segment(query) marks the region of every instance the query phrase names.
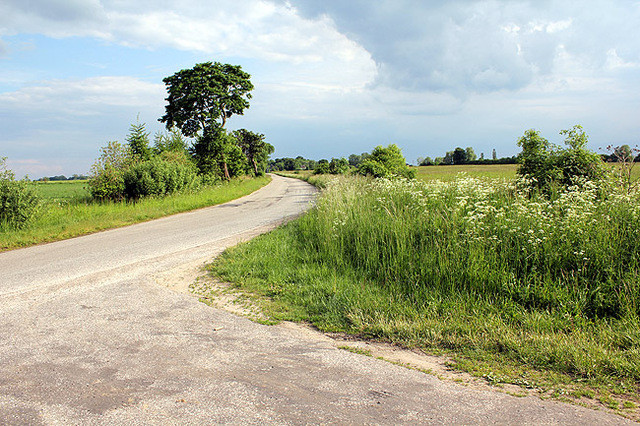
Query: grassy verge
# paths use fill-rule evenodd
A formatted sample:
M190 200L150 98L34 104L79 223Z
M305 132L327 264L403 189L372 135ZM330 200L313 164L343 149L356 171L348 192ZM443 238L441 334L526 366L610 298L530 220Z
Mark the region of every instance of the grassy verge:
M297 221L224 253L212 266L212 274L255 294L265 313L274 320L307 321L324 331L348 333L452 356L455 367L484 378L492 384L510 383L536 389L545 395L576 400L591 400L636 416L640 375L639 288L640 210L638 200L613 194L599 202L594 188L572 191L551 203L524 193L510 182L458 179L447 184L393 181L370 182L363 179L343 178L328 186L315 209Z
M37 189L43 192L48 200L44 202L36 219L25 228L20 230L8 230L0 231L0 251L42 243L61 240L112 228L120 227L182 212L223 203L244 196L266 185L271 179L267 176L254 179L239 179L193 192L176 194L161 198L148 198L135 202L96 202L82 201L83 197L80 187L55 187L50 184L38 184Z

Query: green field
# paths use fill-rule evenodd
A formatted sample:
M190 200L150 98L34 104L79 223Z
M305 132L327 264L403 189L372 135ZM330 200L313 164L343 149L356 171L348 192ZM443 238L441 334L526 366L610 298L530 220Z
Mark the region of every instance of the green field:
M416 178L422 180L437 180L449 181L455 179L459 174L464 173L472 177L485 178L503 178L508 179L516 177L517 164L506 164L502 165L451 165L429 166L411 167L416 173Z
M64 181L34 182L33 183L39 197L46 201L63 202L77 202L88 201L90 198L86 180L73 180L71 181Z
M0 251L70 238L99 231L128 225L195 209L223 203L246 195L260 188L271 181L269 176L252 179L244 178L236 179L214 186L208 186L192 192L178 193L158 198L151 197L134 202L94 202L87 197L86 182L79 181L73 182L35 183L36 188L42 199L36 219L29 223L25 228L17 230L0 230Z
M551 201L503 179L476 179L466 176L443 182L430 179L412 181L372 180L354 177L339 177L326 187L316 207L304 217L271 233L225 252L212 267L212 274L250 293L271 320L306 321L327 332L341 332L450 356L455 367L484 378L492 384L509 383L535 389L542 395L580 401L584 398L638 417L640 379L640 225L640 194L627 195L614 188L588 187L572 190ZM487 170L471 169L477 176L486 177ZM509 169L493 165L504 175Z

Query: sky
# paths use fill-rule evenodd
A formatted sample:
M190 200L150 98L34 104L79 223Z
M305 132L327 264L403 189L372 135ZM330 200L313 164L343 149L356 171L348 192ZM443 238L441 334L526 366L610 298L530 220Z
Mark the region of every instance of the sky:
M477 154L508 156L518 154L517 139L533 127L553 143L562 144L561 130L580 123L590 137L589 148L600 153L607 145L640 144L640 0L579 1L369 0L45 0L1 0L0 5L0 153L18 176L38 177L88 173L100 147L113 140L123 142L132 123L143 122L152 135L164 129L158 119L164 114L166 89L161 79L201 62L214 61L239 65L250 74L255 87L249 110L228 120L228 129L245 128L263 134L276 149L273 157L329 158L370 151L377 145L398 144L410 164L420 157L438 157L455 148L472 146Z

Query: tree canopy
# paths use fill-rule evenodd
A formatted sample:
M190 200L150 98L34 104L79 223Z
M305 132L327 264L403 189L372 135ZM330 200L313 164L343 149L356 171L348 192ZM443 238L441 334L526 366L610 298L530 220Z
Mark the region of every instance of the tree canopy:
M245 109L249 108L250 93L254 87L250 80L250 75L237 66L215 62L206 62L195 65L192 69L184 69L162 80L167 87L168 95L165 115L159 120L166 124L168 129L175 125L188 137L196 136L202 130L214 127L224 127L227 119L234 114L242 115Z
M242 70L240 66L218 63L206 62L195 65L192 69L184 69L163 80L168 90L166 113L159 121L166 123L167 128L177 126L185 137L198 137L193 152L201 171L214 169L214 163L219 163L225 178L229 179L232 175L228 161L237 157L237 146L231 142L224 128L226 122L233 114L242 115L245 109L249 108L250 92L254 87L250 80L250 75ZM201 157L201 153L206 153L206 157Z

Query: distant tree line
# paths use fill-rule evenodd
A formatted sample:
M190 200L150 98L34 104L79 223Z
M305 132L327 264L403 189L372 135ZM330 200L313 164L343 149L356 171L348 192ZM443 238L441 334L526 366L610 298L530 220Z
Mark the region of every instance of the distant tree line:
M83 174L73 174L72 176L68 177L67 177L63 175L47 177L42 177L42 178L35 180L38 181L66 181L81 180L85 180L89 179L89 177Z
M314 174L334 174L334 175L351 173L376 177L383 177L400 176L409 178L414 176L414 172L408 168L405 158L397 145L393 144L386 147L380 146L375 147L371 153L351 154L348 159L344 157L316 160L307 159L301 156L294 158L288 157L269 160L268 170L277 171L313 170Z
M452 151L447 151L444 157L436 157L432 159L431 157L419 157L417 162L420 166L443 165L483 164L517 164L517 156L506 157L498 158L495 148L492 152L491 158L485 158L484 153L481 153L479 158L475 153L474 149L470 147L465 148L457 147Z
M286 157L269 160L267 167L267 171L283 171L306 170L315 170L317 165L317 161L312 159L307 159L301 156L297 156L296 158Z
M365 152L360 154L353 154L349 155L348 159L342 158L332 158L331 160L323 159L319 160L309 159L299 156L294 158L290 157L277 158L269 161L267 171L282 171L309 170L320 171L320 173L329 173L327 170L341 171L348 170L348 166L358 167L362 161L370 157L371 154Z

